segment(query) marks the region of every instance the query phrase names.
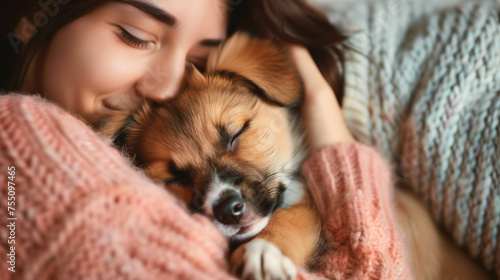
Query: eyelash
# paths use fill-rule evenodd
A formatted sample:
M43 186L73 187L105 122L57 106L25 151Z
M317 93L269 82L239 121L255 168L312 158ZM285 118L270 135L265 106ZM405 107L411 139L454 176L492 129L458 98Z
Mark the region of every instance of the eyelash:
M178 178L170 178L172 179L165 180L164 183L166 185L170 185L176 183L178 183L179 179L178 181Z
M230 138L229 141L227 148L228 150L232 150L233 151L237 149L239 144L239 139L243 132L244 132L249 128L250 122L248 121L246 121L237 133Z
M142 40L134 36L123 28L124 27L119 27L120 32L123 39L133 46L144 49L148 47L149 41Z
M121 36L125 41L135 47L137 47L143 49L147 48L150 42L148 41L142 40L136 37L120 26L118 26L119 30L120 30ZM201 73L205 72L206 68L206 66L192 63Z

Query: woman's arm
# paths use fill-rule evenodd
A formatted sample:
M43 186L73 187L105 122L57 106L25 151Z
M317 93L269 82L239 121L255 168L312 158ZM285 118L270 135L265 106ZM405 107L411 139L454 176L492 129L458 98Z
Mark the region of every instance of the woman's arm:
M328 244L328 253L326 259L326 265L320 274L330 279L411 279L408 261L400 232L395 220L393 204L393 192L388 165L384 161L374 150L355 142L344 121L340 108L333 92L321 75L309 54L302 48L294 47L292 51L299 71L303 77L305 89L305 98L301 109L302 117L310 150L313 155L304 165L302 170L322 220Z
M93 133L86 125L48 102L25 96L0 96L0 202L1 208L0 247L2 279L211 279L229 279L226 257L228 249L226 241L206 219L197 215L189 215L160 185L156 185L135 170L113 149ZM8 169L15 166L14 193L8 193ZM15 230L8 230L6 217L14 217ZM7 213L8 197L14 197L15 204L11 204L12 215ZM13 263L8 263L6 257L12 250L15 254ZM8 271L12 264L14 272Z
M332 89L323 77L307 50L303 47L293 46L291 49L293 57L303 81L305 94L304 99L301 105L301 116L309 149L312 154L322 148L333 144L353 142L354 140L346 125L338 102Z
M330 279L412 279L409 264L400 230L395 219L393 203L393 192L388 165L373 149L357 143L343 143L325 147L313 155L304 165L302 171L316 204L317 209L323 221L323 227L328 243L328 252L326 258L326 265L321 274Z

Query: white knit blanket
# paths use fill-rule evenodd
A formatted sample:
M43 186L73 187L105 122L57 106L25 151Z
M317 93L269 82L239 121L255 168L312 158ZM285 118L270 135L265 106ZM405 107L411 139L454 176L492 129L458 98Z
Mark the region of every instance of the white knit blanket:
M471 2L453 6L440 2L434 3L411 0L393 0L368 3L342 5L340 12L334 2L322 1L321 8L329 13L332 21L339 22L350 30L357 31L348 42L360 52L348 52L346 70L346 86L343 110L347 123L357 139L376 148L394 163L399 183L413 189L428 206L436 222L442 225L458 244L464 246L471 255L480 259L486 268L494 270L500 278L500 20L500 8L498 2Z

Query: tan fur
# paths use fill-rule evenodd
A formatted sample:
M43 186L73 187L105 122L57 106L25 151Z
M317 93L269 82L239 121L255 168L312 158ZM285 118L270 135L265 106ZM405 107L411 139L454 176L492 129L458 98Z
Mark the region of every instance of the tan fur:
M311 259L307 259L313 254L319 240L321 225L319 217L312 206L312 201L309 200L309 195L302 202L287 209L280 209L275 212L269 224L257 237L265 239L274 244L281 249L282 253L290 258L296 265L305 267Z
M319 240L321 228L321 222L319 217L313 206L309 196L306 196L304 200L298 204L286 209L279 209L274 213L268 226L260 233L255 237L264 239L278 247L284 255L288 257L299 267L307 267L311 261L317 248ZM244 246L240 246L231 256L231 262L233 267L241 267L243 262Z

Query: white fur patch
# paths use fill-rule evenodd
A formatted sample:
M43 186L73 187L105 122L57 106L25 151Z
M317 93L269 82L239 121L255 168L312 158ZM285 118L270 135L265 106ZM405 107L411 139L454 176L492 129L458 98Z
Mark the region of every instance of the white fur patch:
M205 200L203 204L203 209L206 215L213 216L213 206L219 199L221 195L224 191L231 190L240 193L237 187L233 184L226 183L221 181L219 177L216 174L213 181L209 184Z
M286 189L284 193L284 198L283 203L285 207L282 208L285 208L294 205L301 201L304 195L305 190L305 186L302 182L295 179L290 176L285 175L281 175L280 181L285 185Z
M247 279L254 279L258 280L271 279L280 279L278 280L294 279L297 274L297 269L290 259L282 254L280 250L273 244L263 239L256 238L245 245L244 263L245 261L242 278Z
M229 238L233 237L235 235L239 232L240 228L240 226L236 225L226 225L221 223L214 219L212 222L214 223L214 224L223 235Z
M287 189L284 194L284 208L294 205L300 201L301 201L304 195L306 186L303 181L297 179L294 175L290 174L290 171L298 173L302 164L307 156L307 150L300 120L294 113L289 113L288 119L289 123L289 131L292 142L292 153L293 157L291 159L286 165L284 169L288 172L280 175L280 179Z
M243 233L236 234L230 238L235 241L241 241L251 239L264 229L267 225L269 223L270 217L264 217L253 224L247 227L249 229Z

